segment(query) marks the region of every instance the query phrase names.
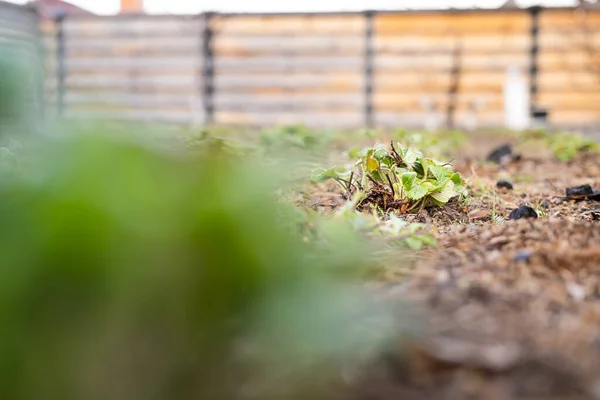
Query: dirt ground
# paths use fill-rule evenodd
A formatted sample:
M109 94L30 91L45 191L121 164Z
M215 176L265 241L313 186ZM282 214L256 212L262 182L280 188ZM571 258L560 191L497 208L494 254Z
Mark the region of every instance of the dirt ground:
M347 384L342 398L366 400L410 399L485 399L498 400L521 399L600 399L600 223L600 202L592 200L566 200L566 187L584 184L600 189L600 162L597 154L580 153L571 162L560 162L544 148L519 148L521 160L499 165L482 162L490 150L508 139L486 137L473 140L453 164L468 179L472 200L466 204L455 202L442 209L425 210L407 219L435 225L439 248L423 250L409 274L396 274L392 265L385 286L391 296L410 300L424 312L427 328L421 337L401 346L369 367L363 379ZM537 211L538 219L506 220L510 212L521 205L529 205ZM513 190L496 188L496 182L502 179L513 183ZM332 209L341 201L328 191Z

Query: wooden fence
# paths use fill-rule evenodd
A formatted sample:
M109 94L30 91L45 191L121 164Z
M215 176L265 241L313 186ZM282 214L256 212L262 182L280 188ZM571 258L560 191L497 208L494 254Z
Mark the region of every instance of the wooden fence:
M558 125L588 126L600 123L600 11L580 13L572 9L546 9L536 12L531 10L313 14L207 14L195 16L129 16L68 18L45 26L47 48L49 52L47 89L55 109L68 115L107 116L111 118L187 124L207 121L220 124L263 125L298 123L321 126L350 127L369 125L420 126L434 115L442 122L462 126L475 122L482 126L497 126L503 124L503 84L508 67L515 66L531 77L532 106L548 108L550 121Z
M0 1L0 75L0 79L7 79L6 73L8 69L21 73L21 79L20 83L22 95L9 100L20 102L18 111L19 115L8 115L5 110L0 110L0 123L3 127L7 124L11 125L11 129L18 128L15 124L21 125L25 123L30 126L40 121L44 110L43 103L44 82L42 65L44 56L37 16L33 8L16 5ZM15 93L4 93L0 88L0 96L9 96L14 97Z

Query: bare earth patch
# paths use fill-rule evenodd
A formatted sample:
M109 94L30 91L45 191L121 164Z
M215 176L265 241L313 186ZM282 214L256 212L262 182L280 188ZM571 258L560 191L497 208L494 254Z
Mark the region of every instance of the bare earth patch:
M494 399L600 399L600 223L600 202L591 200L566 200L566 187L585 184L600 189L600 165L597 154L580 154L571 162L559 162L544 149L523 149L520 160L501 165L482 162L491 146L476 145L453 164L466 178L473 197L469 203L451 202L444 208L428 208L417 214L401 217L435 226L439 248L422 250L409 276L388 274L386 287L396 285L400 288L395 295L404 300L409 298L417 309L423 310L426 327L422 335L407 344L403 339L398 351L376 361L361 381L345 383L342 399ZM334 209L345 201L332 187L325 185L305 196L314 207ZM507 220L511 211L522 205L531 206L539 217L534 219ZM513 190L495 187L498 180L506 180L513 184Z

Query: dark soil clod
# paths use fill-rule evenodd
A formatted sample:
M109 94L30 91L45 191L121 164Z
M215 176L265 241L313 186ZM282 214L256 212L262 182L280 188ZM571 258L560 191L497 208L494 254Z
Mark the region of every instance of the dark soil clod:
M512 211L509 215L508 219L511 220L517 220L523 218L538 218L536 211L532 208L528 206L523 205Z
M506 144L496 148L489 153L487 157L487 161L496 163L497 164L504 164L509 162L513 159L513 155L512 146L508 144Z
M600 200L600 191L593 189L590 185L586 184L584 185L574 186L566 189L566 195L567 199L571 200L586 199L596 200Z
M496 187L500 189L504 188L505 189L512 190L513 188L513 186L511 182L504 180L500 180L496 183Z

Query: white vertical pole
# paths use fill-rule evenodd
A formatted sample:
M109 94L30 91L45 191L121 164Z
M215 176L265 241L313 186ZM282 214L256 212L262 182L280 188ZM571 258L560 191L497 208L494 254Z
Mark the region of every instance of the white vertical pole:
M515 130L522 130L528 128L530 124L530 112L529 89L528 84L521 70L517 67L511 66L507 70L504 86L504 106L505 124L507 128Z

